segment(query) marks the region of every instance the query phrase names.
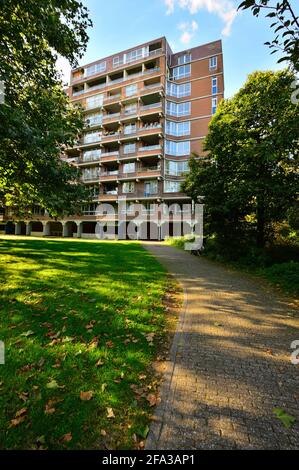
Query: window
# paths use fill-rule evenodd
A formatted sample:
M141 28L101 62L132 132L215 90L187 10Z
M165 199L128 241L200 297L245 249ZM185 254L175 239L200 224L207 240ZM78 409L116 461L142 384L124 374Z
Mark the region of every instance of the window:
M124 64L124 60L122 55L122 57L118 56L116 57L114 57L113 60L113 67L118 67Z
M94 126L100 124L102 124L102 114L96 113L94 114L90 114L86 116L85 120L86 124L90 126Z
M217 84L218 80L217 77L213 77L212 80L212 94L214 95L218 93L218 82Z
M145 196L156 194L158 193L158 182L156 181L149 181L144 183Z
M217 67L218 60L217 56L213 56L215 57L211 57L209 61L209 69L212 70L216 69Z
M168 114L175 117L179 117L186 116L191 114L191 102L178 103L170 102L172 101L167 101L167 105L166 110L167 114Z
M100 159L101 154L101 150L99 148L98 150L94 150L88 151L83 153L83 160L84 162L93 161Z
M188 161L175 161L167 160L165 161L166 175L171 176L178 176L178 177L183 175L189 171L189 166Z
M134 193L135 189L135 183L133 182L126 182L124 183L123 184L123 193L127 194L130 193Z
M185 65L177 67L173 69L173 78L176 79L180 79L190 77L191 73L191 64L187 64L189 65Z
M129 63L140 59L143 58L143 48L141 48L132 51L126 54L126 63Z
M189 62L191 62L192 58L190 52L189 54L185 54L179 57L178 60L178 64L181 65L185 64Z
M177 181L165 181L164 184L164 192L167 193L176 193L180 192L180 190L181 182Z
M191 95L191 83L189 82L181 84L171 83L172 82L167 82L167 94L174 97L181 98L186 97Z
M98 132L90 132L85 134L83 139L85 144L101 141L102 135L102 133Z
M130 85L125 88L125 92L127 97L129 97L135 95L137 92L137 84L132 84L134 85Z
M124 134L126 135L133 134L137 132L137 128L136 123L132 124L129 124L124 126Z
M123 173L135 173L135 164L134 162L132 163L128 163L123 165Z
M86 108L89 109L95 108L99 107L103 105L104 95L102 94L96 94L98 95L94 95L86 99Z
M165 148L166 154L176 156L181 156L190 155L190 141L177 142L166 140L166 143Z
M106 61L96 64L90 66L85 69L85 77L86 77L100 73L106 71Z
M126 115L135 114L137 113L137 104L132 104L125 106L125 108L124 112Z
M124 154L126 154L135 153L136 151L136 145L135 143L131 143L129 144L125 144L124 147Z
M215 114L217 110L217 98L212 98L212 114Z
M86 180L90 180L97 179L99 176L100 172L99 168L88 168L83 171L83 179Z
M177 123L177 122L170 121L166 121L166 132L167 134L179 137L183 136L190 135L191 131L191 125L190 121L182 122Z

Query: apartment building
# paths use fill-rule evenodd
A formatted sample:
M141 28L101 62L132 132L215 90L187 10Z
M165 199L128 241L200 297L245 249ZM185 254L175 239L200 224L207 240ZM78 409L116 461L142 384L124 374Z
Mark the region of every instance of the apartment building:
M178 217L189 199L181 190L181 185L188 170L188 162L192 153L202 154L203 142L208 130L208 126L219 102L224 96L223 60L221 40L173 54L166 38L162 37L78 68L72 71L68 93L72 102L83 107L86 125L83 134L76 147L67 150L63 158L81 168L83 181L91 189L92 203L83 205L82 215L57 222L51 221L46 213L37 213L35 220L20 222L10 221L15 225L9 229L16 233L86 237L94 237L96 224L100 220L99 209L107 202L115 209L115 215L111 215L111 224L118 226L118 206L120 198L125 197L129 215L131 205L138 202L144 205L145 215L151 213L152 204L171 206L176 203ZM164 238L160 232L157 238Z

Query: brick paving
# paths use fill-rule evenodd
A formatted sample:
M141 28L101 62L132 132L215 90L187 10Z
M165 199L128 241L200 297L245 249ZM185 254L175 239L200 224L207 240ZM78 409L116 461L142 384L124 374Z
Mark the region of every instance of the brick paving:
M186 252L162 244L149 242L143 244L181 283L185 292L185 302L167 364L161 389L161 403L157 407L145 448L155 450L231 449L299 449L299 365L292 365L290 359L290 342L299 339L299 312L284 299L277 296L270 287L245 275L235 272L202 258L195 257ZM272 413L275 407L281 408L298 420L291 429L287 429Z

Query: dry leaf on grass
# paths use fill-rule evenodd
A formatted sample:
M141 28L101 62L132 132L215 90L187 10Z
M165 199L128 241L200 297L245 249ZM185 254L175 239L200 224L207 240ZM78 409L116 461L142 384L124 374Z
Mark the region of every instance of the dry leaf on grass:
M107 408L107 418L112 419L110 418L115 418L115 416L112 408Z
M151 407L156 406L159 402L160 404L160 398L153 394L149 394L146 399L147 399L147 400Z
M66 442L67 443L71 441L72 441L72 433L68 433L64 435L61 439L62 442Z
M81 402L82 401L90 401L93 397L93 391L83 392L81 390L80 395Z

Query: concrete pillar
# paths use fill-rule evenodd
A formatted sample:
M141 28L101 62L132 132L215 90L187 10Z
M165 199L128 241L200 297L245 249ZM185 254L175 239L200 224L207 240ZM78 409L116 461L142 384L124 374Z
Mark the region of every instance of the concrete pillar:
M15 235L21 235L21 223L19 222L18 221L15 225Z
M65 238L69 237L69 234L68 225L65 221L63 224L62 222L63 230L62 234L63 238Z
M83 223L79 221L76 222L77 226L77 238L82 238L83 227Z
M162 231L160 223L158 226L158 240L161 241L162 239Z
M46 237L50 236L50 223L48 222L43 222L43 236Z
M30 236L31 234L31 222L26 222L26 236Z

